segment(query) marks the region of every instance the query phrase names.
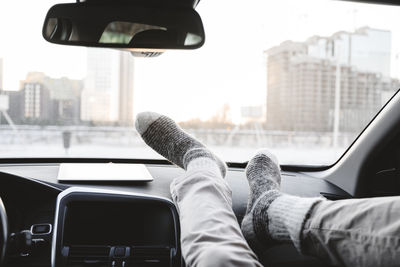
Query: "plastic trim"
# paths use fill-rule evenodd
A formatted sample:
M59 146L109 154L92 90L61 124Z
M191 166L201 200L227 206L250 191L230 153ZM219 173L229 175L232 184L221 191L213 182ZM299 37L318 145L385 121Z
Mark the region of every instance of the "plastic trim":
M2 243L3 241L3 246L1 251L0 252L0 265L2 265L2 261L4 260L7 244L8 238L8 222L6 210L1 198L0 199L0 217L2 225L3 238Z
M66 197L74 193L83 193L104 195L108 195L127 196L143 198L147 199L158 200L167 203L171 206L175 207L174 203L170 200L166 198L162 197L143 194L138 193L134 193L116 190L102 189L92 188L74 187L70 187L59 194L57 198L56 205L55 217L54 222L53 233L51 249L51 266L56 267L57 241L57 235L58 231L60 207L61 201ZM178 239L180 234L178 226L179 224L176 212L173 217L175 230L177 234ZM181 240L177 240L177 247L179 247L179 241Z
M51 233L52 231L52 224L44 223L42 224L33 224L30 229L30 232L31 234L36 236L41 235L47 235ZM49 231L45 233L34 233L33 230L34 227L38 225L48 225L49 227Z

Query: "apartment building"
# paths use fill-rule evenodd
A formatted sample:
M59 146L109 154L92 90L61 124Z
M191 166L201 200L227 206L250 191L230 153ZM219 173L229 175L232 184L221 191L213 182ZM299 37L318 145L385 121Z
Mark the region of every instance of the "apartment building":
M390 72L391 32L364 27L353 32L339 32L327 37L314 36L303 42L287 41L266 51L267 55L267 125L268 129L291 131L316 131L323 132L332 131L334 126L336 102L335 101L336 93L339 93L339 131L344 132L359 132L372 118L387 100L400 86L399 80L390 78ZM379 42L379 46L375 44Z

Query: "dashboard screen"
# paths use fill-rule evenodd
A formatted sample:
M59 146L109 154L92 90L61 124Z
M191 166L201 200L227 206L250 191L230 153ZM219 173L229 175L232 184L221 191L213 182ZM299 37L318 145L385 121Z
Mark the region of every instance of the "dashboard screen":
M64 245L112 245L116 246L121 245L129 246L134 245L153 245L155 244L168 246L174 244L175 229L172 212L167 206L160 203L138 202L121 202L117 201L109 202L87 201L74 201L67 204L64 228L63 241Z

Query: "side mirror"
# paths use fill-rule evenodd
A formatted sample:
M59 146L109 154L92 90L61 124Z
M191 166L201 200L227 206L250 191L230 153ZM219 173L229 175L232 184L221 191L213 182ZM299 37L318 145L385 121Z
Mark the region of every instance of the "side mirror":
M149 51L158 52L167 49L196 49L204 45L205 35L201 18L193 8L179 8L139 6L133 3L122 2L111 2L93 4L84 2L80 3L58 4L50 8L45 19L42 33L45 40L57 44L93 47L106 47L128 49L135 51Z

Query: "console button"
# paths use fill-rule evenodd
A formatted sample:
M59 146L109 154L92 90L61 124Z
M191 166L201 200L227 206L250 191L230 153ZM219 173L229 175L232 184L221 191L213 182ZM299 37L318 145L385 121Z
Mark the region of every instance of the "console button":
M31 229L31 233L34 234L49 234L51 231L51 225L49 224L34 224L36 225L32 225Z

